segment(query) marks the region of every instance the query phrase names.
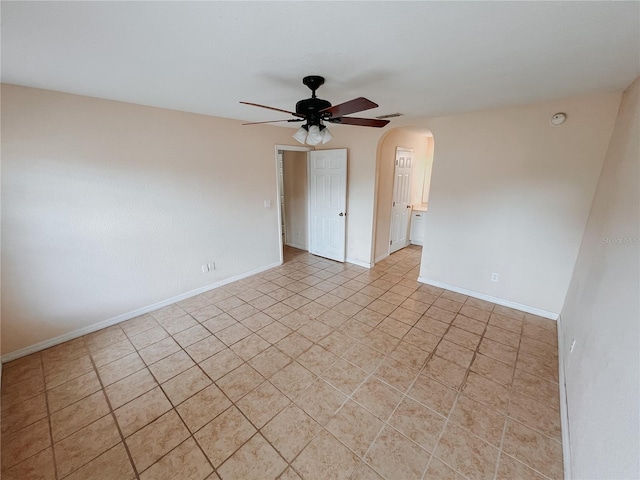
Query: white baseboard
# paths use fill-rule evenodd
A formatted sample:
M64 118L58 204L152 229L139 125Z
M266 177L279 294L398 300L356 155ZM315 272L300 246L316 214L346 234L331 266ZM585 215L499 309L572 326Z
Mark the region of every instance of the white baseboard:
M293 243L289 242L285 242L284 245L294 248L306 251L308 251L308 247L306 246L300 245Z
M282 265L282 262L277 262L217 282L150 305L99 322L58 336L18 350L2 355L1 359L1 363L6 363L22 357L54 346L79 337L125 321L189 298L257 274L276 267Z
M564 361L565 357L564 352L564 346L562 328L562 320L560 315L557 321L559 372L560 413L563 457L564 477L565 480L571 480L571 451L568 409Z
M364 262L353 259L348 258L347 257L346 262L349 263L363 267L369 269L373 266L369 263Z
M423 277L419 277L418 280L420 282L469 296L507 307L553 320L557 320L559 315L558 313L551 312L536 308L510 301L469 290L440 282Z

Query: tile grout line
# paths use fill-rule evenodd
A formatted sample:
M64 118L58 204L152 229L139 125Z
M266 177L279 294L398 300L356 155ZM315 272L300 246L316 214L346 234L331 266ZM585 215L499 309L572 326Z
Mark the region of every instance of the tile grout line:
M504 438L506 434L507 425L510 419L511 420L520 424L552 440L556 440L552 438L534 428L524 424L524 423L510 416L509 408L511 404L512 396L510 394L507 410L506 419L503 431L503 435L501 441L498 459L498 461L503 453L513 458L532 470L546 478L550 478L546 475L541 473L534 467L514 456L513 456L503 451ZM515 376L517 363L520 356L520 352L522 344L522 338L524 336L524 319L521 328L516 357L516 361L513 372L512 381L515 380ZM497 477L499 466L499 460L495 472L494 479L497 479ZM513 383L510 391L513 392ZM524 394L528 398L532 398L525 394Z
M483 337L485 331L488 324L488 319L483 332L483 333L474 352L470 363L466 370L465 374L456 389L456 395L453 402L441 431L436 441L431 455L421 478L425 478L429 467L433 459L436 455L436 451L442 437L449 423L451 415L453 414L457 405L460 395L462 395L462 389L466 382L478 349ZM431 358L436 355L436 350L445 338L444 338L453 326L453 322L455 321L455 317L454 317L435 347ZM445 462L436 457L439 460L446 465L450 466ZM441 298L442 293L437 297ZM460 314L457 312L456 316Z
M209 423L217 418L232 407L235 407L248 422L256 429L256 433L260 432L251 421L244 413L241 409L237 407L236 402L233 402L223 390L217 385L216 381L212 379L210 375L202 369L199 362L195 362L195 361L187 351L180 345L179 345L182 351L184 351L189 357L207 377L212 382L211 385L215 385L230 403L231 405L217 415L204 425L194 432L191 432L188 426L185 425L190 434L189 437L194 439L195 443L203 454L208 463L210 464L214 472L217 474L217 470L215 466L214 466L209 458L204 451L202 447L195 436L195 434L201 430ZM235 450L227 457L224 460L220 465L221 466L239 450L255 436L255 433L244 442ZM243 359L243 364L238 366L230 371L225 373L221 378L234 371L241 367L243 365L249 363ZM169 400L172 406L172 410L175 410L182 423L184 424L184 421L178 411L176 406L173 406L172 402ZM151 376L152 375L165 395L166 397L166 393L162 387L162 384L158 383L157 379L150 369ZM204 388L185 399L179 404L181 404L185 402L196 395L201 392ZM230 345L228 345L222 342L228 350L233 345L234 345L243 339ZM246 393L242 398L252 392L260 386L258 385L253 389ZM183 373L185 373L183 371L170 378L174 378ZM242 323L240 322L234 318L235 323ZM194 318L195 321L201 324L198 320ZM189 315L193 318L192 314L186 313ZM248 303L243 301L243 304L248 304ZM212 332L212 336L216 336ZM261 386L264 382L261 382L260 384ZM163 457L169 453L168 451ZM168 335L173 338L171 334ZM153 423L154 420L148 424ZM223 310L224 313L228 313ZM173 451L176 447L170 451ZM213 355L212 356L206 358L211 358ZM188 369L193 368L192 366ZM231 296L236 296L232 294ZM179 331L175 333L180 333ZM267 379L265 377L265 382ZM264 376L260 375L263 377L264 379ZM154 462L154 464L156 463L158 462ZM170 379L166 380L169 381ZM163 358L169 358L168 357ZM146 367L149 368L149 366ZM229 298L231 297L226 297ZM235 297L238 298L240 297ZM238 307L233 307L236 308ZM216 316L212 317L213 318ZM156 363L158 362L153 362ZM207 388L209 387L204 387Z
M212 467L217 474L217 470L213 465L208 457L204 452L201 445L200 444L195 437L195 433L198 431L202 430L205 426L228 410L233 407L240 412L240 414L244 417L246 421L250 423L252 427L256 430L246 441L241 444L238 448L228 455L220 465L221 466L234 455L239 450L258 434L260 434L264 439L264 437L261 432L261 428L257 428L257 427L237 405L237 402L232 401L224 391L217 385L216 381L211 378L200 366L198 362L196 362L196 363L205 374L212 382L212 384L216 386L229 401L232 404L222 412L221 412L195 432L194 432L190 435L195 439L196 443L205 456L207 460L212 466ZM272 385L282 394L288 399L289 403L286 408L290 405L294 403L287 395L282 392L274 385L270 382L268 378L267 378L259 372L257 373L265 380L259 384L259 385L247 392L241 397L237 400L239 401L257 389L261 385L267 382ZM259 353L247 360L243 360L245 359L241 357L243 361L242 365L240 365L226 373L219 378L222 378L228 374L236 370L245 364L250 366L249 363L250 360L261 353L260 351ZM267 440L267 443L277 452L287 465L283 471L290 466L289 462L285 459L284 458L272 444ZM243 339L234 342L234 343L230 345L225 344L226 348L230 349L232 345L234 345ZM291 358L292 362L290 362L282 368L284 368L297 360ZM242 323L241 321L237 320L234 318L235 322ZM188 398L194 397L192 396L198 395L196 394L200 392L196 392L195 394ZM277 416L277 414L269 420L270 421ZM257 333L252 331L252 334L257 334ZM271 344L270 346L275 346L275 344ZM184 403L187 399L180 403ZM189 354L185 350L185 353ZM277 320L273 319L275 320L273 321L279 321ZM265 425L269 423L268 421ZM244 303L248 304L248 302ZM284 354L288 356L286 353Z
M83 338L83 345L86 350L94 372L101 386L100 390L88 394L83 397L78 399L74 402L52 413L54 414L59 412L71 406L76 404L89 397L96 393L101 392L106 400L109 409L109 413L93 421L72 433L59 440L61 441L65 439L100 420L108 415L114 413L109 400L104 390L104 387L100 378L97 372L97 368L91 354L90 350L86 347L86 343ZM81 465L68 474L69 475L74 472L78 470L89 463L94 460L107 451L111 450L113 446L106 450L96 457ZM54 387L54 389L59 387L79 377L75 377L58 386ZM119 429L117 422L114 417L114 420L117 428ZM49 423L52 414L48 415ZM47 410L49 411L48 401L47 403ZM52 437L52 450L54 445ZM121 432L119 431L121 438L123 438ZM57 470L57 464L56 467L56 475L58 475ZM55 461L55 454L54 456L54 463ZM85 373L79 376L85 375Z
M406 398L413 400L412 398L408 396L407 392L409 392L419 377L421 369L416 376L404 392L399 392L403 395L386 420L383 420L383 426L378 433L363 456L363 461L382 476L375 468L366 461L366 456L371 450L373 446L387 426L398 432L401 435L416 445L421 449L428 452L430 455L430 459L432 454L434 453L427 450L412 439L408 437L403 433L398 430L391 424L387 423L393 416L405 399ZM428 459L425 469L428 467L429 460ZM382 381L386 384L382 379L377 379ZM425 360L426 365L427 360Z
M296 459L313 440L316 437L323 431L325 431L334 438L357 457L365 464L371 467L375 471L365 460L366 455L386 425L385 421L380 419L382 421L383 425L378 433L363 456L361 457L345 444L342 440L338 438L330 431L326 427L331 421L344 407L350 400L354 402L359 406L365 409L369 413L379 418L365 407L352 398L353 394L370 378L374 376L373 372L368 372L367 376L361 381L349 395L345 395L342 391L330 383L325 379L319 375L318 375L317 379L325 382L338 391L343 394L346 398L332 415L332 417L327 421L326 425L320 425L321 429L305 445L298 453L292 461L292 464ZM363 344L356 339L356 343L348 349L340 356L338 358L348 362L350 364L357 368L361 369L358 365L353 364L342 356L358 345L356 344ZM332 364L332 365L323 371L323 373L329 370L338 360ZM383 358L376 366L374 372L384 360ZM387 385L387 383L376 377L374 377ZM357 472L354 470L351 475L355 474ZM350 316L347 321L354 317ZM388 358L388 353L384 355ZM388 385L392 388L396 389L390 385ZM338 332L338 329L333 330ZM380 353L384 353L379 351L378 351Z
M357 405L361 405L357 401L353 400L352 396L368 379L372 377L375 370L385 360L383 359L376 365L372 372L368 372L368 374L354 389L349 395L345 395L346 398L332 415L332 419L341 411L349 400L354 401ZM336 437L327 429L325 425L318 424L320 425L320 429L303 447L295 456L292 460L289 466L295 471L297 471L293 468L292 464L305 449L313 440L315 438L323 431L325 431L343 445L351 452L352 452L351 448L344 444L340 439ZM359 344L363 344L359 340L352 337L349 337L356 341L353 345L340 355L338 358L346 361L350 364L357 368L361 368L358 366L353 364L343 357L344 355ZM382 421L383 425L380 431L363 456L361 457L353 452L363 463L368 465L365 459L367 453L375 442L375 441L385 427L386 424L385 421ZM328 382L318 374L316 381L321 381ZM338 360L336 360L333 364L325 369L323 373L329 370ZM354 318L352 316L347 318L347 319L343 324ZM336 390L342 393L339 389L329 383L332 388L336 388ZM339 331L339 328L335 328L331 327L334 332ZM379 353L383 353L385 355L385 359L389 357L389 354L385 354L382 352L378 351ZM331 419L328 419L327 425L330 423ZM366 407L362 406L365 410L366 410ZM372 412L368 412L370 413L376 416ZM367 307L362 307L361 310L365 308ZM356 473L355 470L352 475ZM392 388L396 388L389 385ZM367 348L372 348L371 346ZM400 401L398 405L402 402ZM313 343L317 345L317 343ZM387 383L383 381L383 383ZM322 337L325 338L327 337ZM415 378L414 381L415 383Z
M509 392L509 401L507 406L507 410L503 415L505 419L505 423L503 427L503 434L501 438L500 446L498 447L488 442L483 438L479 436L462 425L458 426L475 437L492 446L498 450L498 455L495 469L496 475L499 463L500 453L502 450L502 445L504 433L506 429L507 420L510 418L508 414L508 406L511 400L512 385L511 384L513 382L513 378L515 374L515 364L512 369L511 378L511 382L508 388ZM469 366L467 370L467 374L465 377L472 371L471 366L476 357L479 352L476 347L472 361ZM481 336L480 342L477 344L479 345L485 337L486 330L490 323L490 317L485 325L485 328ZM522 335L522 327L520 327L521 332L519 335L519 345L521 341ZM459 394L456 400L456 405L460 395L463 395L463 392L460 390ZM496 383L498 385L502 385L490 379L486 379L493 382L491 383ZM492 407L488 407L493 411L499 412ZM485 378L487 378L483 375L476 372L475 373ZM501 363L505 363L495 359L493 359ZM451 411L455 410L455 404ZM494 312L491 310L491 315ZM519 347L515 350L518 351L519 349Z
M413 400L408 394L408 393L414 385L417 380L422 373L421 372L432 357L435 356L435 352L438 346L444 337L444 334L434 348L432 352L426 358L418 371L418 373L410 384L404 392L400 392L402 396L400 400L385 421L384 419L382 427L370 445L365 453L362 458L365 463L375 471L378 472L375 468L366 461L366 457L369 452L384 430L387 426L398 432L401 435L418 446L420 449L427 451L430 455L422 475L421 478L425 475L432 457L433 457L435 450L436 445L437 447L437 441L434 447L434 452L429 452L425 448L418 444L412 439L408 437L387 422L392 418L394 414L405 399L406 398ZM388 358L394 358L390 356L397 346L397 343L393 350L389 353L385 354L385 358L376 366L376 370L382 362L383 362ZM383 380L378 378L379 377L374 377L392 388L397 389ZM399 341L400 343L404 337L409 332L407 331ZM367 378L374 376L375 369ZM446 426L446 419L441 433L441 435L444 430ZM454 406L452 406L449 415L453 410ZM425 406L428 410L433 411L429 407ZM384 319L377 324L379 325L384 321ZM450 324L445 333L448 331L451 325ZM456 400L457 398L458 392L456 395ZM355 401L358 405L360 404L356 401ZM388 316L384 318L390 318ZM454 404L455 406L455 398L454 400ZM437 411L435 413L439 415ZM416 402L420 404L420 402ZM363 408L367 408L363 406Z
M133 469L136 479L139 479L139 474L138 469L134 461L128 445L115 415L115 411L107 394L101 378L99 374L92 355L88 348L87 348L92 365L101 387L101 391L107 403L109 410L111 416L120 436L121 440ZM85 464L85 465L96 459L101 455L115 447L114 445L107 450ZM82 466L77 469L73 471L79 470ZM85 346L86 348L86 341Z
M235 450L226 457L219 466L221 466L234 455L239 450L258 434L262 436L261 431L246 415L237 405L237 402L232 401L230 397L228 397L227 393L219 387L215 380L213 380L209 374L205 371L201 367L199 362L195 362L195 361L184 348L181 347L186 354L191 358L205 375L211 380L212 384L216 386L225 397L232 404L217 415L204 425L194 432L191 432L189 428L187 427L186 426L187 429L190 433L190 437L192 437L205 457L208 462L212 467L214 472L217 474L217 470L215 466L214 466L209 458L204 451L202 446L200 444L195 436L195 432L196 433L203 429L209 423L217 418L225 412L229 410L229 409L233 407L240 412L240 413L251 425L256 431L255 433L254 433L244 442ZM237 400L239 401L257 389L261 385L265 383L265 382L269 382L272 386L273 384L266 377L258 372L259 375L265 380L249 391L247 392L241 397ZM242 366L246 364L250 366L249 364L249 360L250 360L256 356L260 354L259 353L253 356L248 360L244 360L244 358L240 357L243 361L242 365L240 365L221 376L220 378L222 378L228 374L236 370ZM222 342L225 346L227 349L231 349L231 346L236 344L243 339L239 340L229 345L228 345L223 342ZM201 391L205 389L202 389L181 402L181 404L185 402L189 399L201 392ZM184 423L184 421L181 417L175 406L172 408L177 411L176 412L183 423ZM288 397L286 398L290 401L289 405L293 403L291 399ZM282 457L288 467L289 463ZM242 323L242 322L238 320L234 319L237 323ZM275 449L275 447L273 447L269 441L268 443ZM257 334L256 332L252 332L252 334ZM248 301L243 303L248 304ZM283 392L279 392L281 393L286 396ZM291 363L286 364L290 366ZM158 385L162 388L161 384ZM216 334L212 334L213 337ZM271 344L272 347L275 344ZM274 321L278 321L276 320L274 319ZM277 387L273 386L277 389ZM291 359L294 361L296 360ZM279 451L278 454L280 455ZM231 295L234 296L236 295ZM240 297L235 297L238 298ZM248 337L243 337L246 338ZM210 358L212 357L207 357ZM287 366L283 367L284 368ZM171 377L174 378L176 377Z
M474 353L464 378L457 393L454 403L451 408L450 412L444 427L437 442L438 445L450 420L450 415L454 412L461 395L463 395L462 388L466 382L468 376L471 371L471 367L476 357L479 352L479 346L484 338L488 338L485 334L490 322L490 316L486 323L482 334L480 335L480 339ZM456 425L463 430L476 438L489 445L497 449L498 453L496 460L496 464L494 472L494 479L496 475L499 463L501 448L502 450L502 443L504 434L506 427L508 416L508 405L507 408L507 412L503 413L504 418L503 433L501 437L500 446L498 447L488 442L483 438L471 431L463 425ZM466 478L466 475L462 474L450 465L443 461L439 457L435 457L456 472ZM497 413L499 413L495 408L491 407L486 407ZM429 463L431 463L433 456L435 456L435 449L431 459L430 459ZM512 375L512 379L515 372L515 367L514 365ZM491 316L493 313L493 307L492 310L489 310ZM509 396L509 403L511 398L511 393ZM426 474L426 469L423 477L423 479ZM511 387L509 387L509 391L511 392ZM482 375L479 375L485 378L487 378ZM484 403L480 402L479 403L484 405ZM428 465L427 468L428 471Z
M46 379L44 365L44 360L42 355L40 355L40 361L42 369L42 376L43 380L44 388L45 401L47 413L47 421L48 421L51 450L51 454L53 458L54 476L56 480L59 478L53 437L53 430L51 422L51 411L50 411L48 391L46 387Z
M510 390L509 399L507 405L506 414L498 450L498 454L493 476L494 480L497 479L498 474L503 450L504 441L509 420L509 413L511 404L513 389L513 382L515 375L516 367L522 341L522 325L520 329L520 334L518 343L518 347L516 351L516 357L511 378Z
M165 412L136 431L137 432L148 426L163 416L170 411L173 411L180 420L182 424L186 429L189 434L189 436L169 451L165 453L157 460L150 465L146 470L147 470L157 463L163 458L175 450L186 441L191 438L194 442L203 455L206 460L212 468L213 472L217 474L217 470L213 465L211 461L202 448L202 447L195 437L194 433L190 429L186 424L184 420L177 409L177 405L174 405L164 389L156 376L153 372L147 364L147 369L157 383L157 388L161 388L160 389L172 408L169 411ZM210 377L200 366L189 354L180 344L178 344L183 352L190 358L205 376L211 380L212 384L215 385L215 382ZM191 395L182 401L179 405L185 402L209 386L207 386ZM190 367L185 370L166 380L165 383L170 380L178 376L194 367ZM154 364L167 358L172 355L165 357L157 362L154 362ZM186 314L190 316L192 314ZM170 335L172 339L174 337ZM223 413L222 411L219 415ZM131 434L132 436L135 432ZM194 319L196 322L198 321Z
M51 420L51 416L89 397L97 392L92 392L61 408L52 413L49 404L49 392L91 372L85 372L49 389L46 388L46 376L44 372L44 359L40 352L37 352L42 369L42 378L45 390L23 400L26 401L35 398L40 395L44 395L45 403L47 414L42 418L30 423L11 433L16 433L46 418L48 423L50 439L50 445L46 448L51 448L52 452L54 468L54 475L58 477L57 468L57 463L55 455L55 443L60 443L54 441ZM22 461L10 468L22 463L42 452L42 450L22 460ZM67 438L88 425L84 426L59 440ZM63 363L69 363L78 359L73 359ZM90 425L95 422L89 422ZM89 353L87 349L87 357Z
M61 408L52 413L49 404L49 392L58 388L91 372L87 372L83 373L49 389L46 386L46 376L44 373L44 358L41 354L40 358L42 362L43 378L45 389L47 408L47 417L49 424L51 439L51 448L52 452L56 478L60 476L58 473L58 467L55 452L55 444L67 438L94 423L102 418L107 417L104 415L98 419L93 421L79 429L62 438L58 442L54 442L53 435L53 426L51 423L51 417L57 413L82 401L99 391L92 392ZM91 367L94 373L98 376L93 363L89 350L87 348L87 355L91 363ZM82 357L74 358L65 363L70 363ZM82 341L83 346L86 350L86 345L84 339ZM65 476L65 477L76 471L74 470ZM77 468L82 468L85 464L84 464ZM74 340L79 343L78 339Z

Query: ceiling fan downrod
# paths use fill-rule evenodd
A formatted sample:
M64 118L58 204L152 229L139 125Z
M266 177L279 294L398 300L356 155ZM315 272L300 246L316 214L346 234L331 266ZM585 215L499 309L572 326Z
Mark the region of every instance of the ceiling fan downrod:
M316 90L325 83L324 77L312 75L314 76L307 76L303 78L303 83L312 90L312 97L310 98L301 100L296 103L296 113L302 115L306 118L308 126L316 125L320 126L322 121L326 118L330 117L330 114L323 114L322 110L329 108L333 105L328 101L316 97Z

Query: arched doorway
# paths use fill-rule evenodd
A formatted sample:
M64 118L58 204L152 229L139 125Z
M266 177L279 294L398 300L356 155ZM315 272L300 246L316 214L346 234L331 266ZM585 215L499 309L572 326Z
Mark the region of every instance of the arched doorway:
M412 244L421 245L425 214L427 216L434 148L434 137L428 129L413 127L399 127L387 133L379 142L376 171L377 180L373 259L374 263L383 260L392 252ZM410 220L403 223L398 218L398 209L394 202L400 200L407 202ZM395 181L396 177L409 173L411 177L409 181L409 191L403 196L398 190L400 182ZM404 162L409 158L411 164L408 170L400 155L404 155ZM402 243L393 245L394 238ZM405 167L402 171L398 167ZM401 208L406 208L403 204Z

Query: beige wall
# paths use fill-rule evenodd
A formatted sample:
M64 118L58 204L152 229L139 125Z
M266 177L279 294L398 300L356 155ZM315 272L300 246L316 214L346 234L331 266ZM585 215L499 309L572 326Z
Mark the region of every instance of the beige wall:
M335 138L326 147L333 149L347 148L347 209L346 232L347 237L346 260L356 262L362 265L371 265L372 261L373 225L375 190L375 175L376 155L378 142L383 132L376 128L361 128L350 126L343 126L331 125L330 129Z
M292 144L292 129L267 126L243 127L236 121L8 85L2 85L2 354L45 341L274 263L279 260L274 144ZM434 131L436 148L427 231L429 248L425 248L421 274L426 277L552 311L559 311L566 290L620 96L614 94L579 98L515 108L424 120L418 127ZM382 130L333 125L331 148L348 148L347 259L365 264L372 262L373 222L377 149ZM550 115L561 110L569 112L569 123L557 130L547 126ZM200 265L215 260L218 270L202 275ZM501 283L490 285L488 278L493 270L502 273ZM262 208L265 199L272 200L272 209Z
M2 299L1 293L2 289L2 279L0 274L0 358L2 354ZM1 251L2 224L1 220L2 204L2 187L0 181L0 273L2 271L1 264L2 263L1 258L2 258ZM0 360L0 392L1 394L2 376L2 364ZM0 151L0 180L1 178L2 156ZM0 121L1 124L1 118Z
M624 94L592 207L566 300L561 314L562 346L564 357L571 452L571 466L573 477L583 479L623 479L640 478L640 319L639 240L640 232L640 77ZM574 353L569 353L571 342L576 339Z
M2 84L2 355L84 329L93 325L279 261L276 181L275 144L293 145L293 129L268 126L244 127L237 121ZM343 126L332 128L332 147L349 149L349 207L347 253L348 259L369 263L371 254L375 152L380 131ZM215 260L217 270L203 275L201 265ZM263 208L263 200L272 200L271 209Z
M425 173L428 167L428 137L424 134L417 133L408 129L393 129L380 141L377 166L377 186L375 234L375 254L374 258L379 259L387 254L389 250L390 230L396 151L396 147L405 147L414 150L414 166L412 173L411 204L421 204L425 179Z
M431 182L433 162L434 152L434 140L432 136L426 137L427 144L427 148L425 166L424 177L424 182L421 200L422 204L427 204L429 199L430 188Z
M269 198L276 206L274 144L288 142L288 130L276 128L251 130L252 142L241 140L248 131L239 122L34 89L2 85L2 153L4 168L2 180L3 354L57 336L278 261L277 208L265 209L262 202ZM217 270L203 275L201 265L215 260Z
M308 250L307 236L308 228L308 190L307 167L307 152L291 151L284 151L283 155L284 167L285 220L286 236L286 244L298 248Z
M428 212L425 216L425 239L420 276L427 281L448 285L552 313L559 313L564 300L620 101L620 94L601 94L508 108L429 119L413 124L433 132L435 147ZM569 120L561 127L550 127L550 117L557 112L566 112ZM500 274L498 283L490 281L493 272Z

